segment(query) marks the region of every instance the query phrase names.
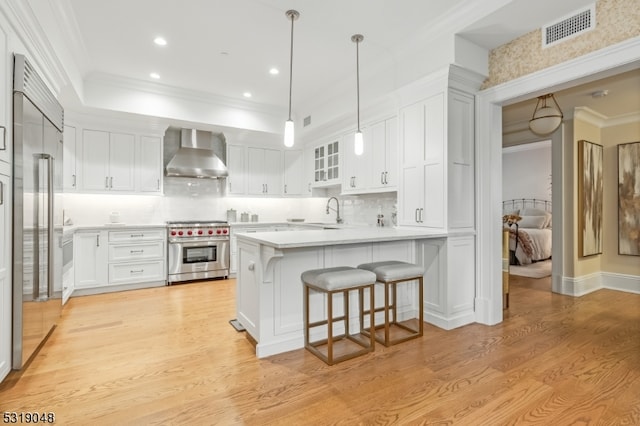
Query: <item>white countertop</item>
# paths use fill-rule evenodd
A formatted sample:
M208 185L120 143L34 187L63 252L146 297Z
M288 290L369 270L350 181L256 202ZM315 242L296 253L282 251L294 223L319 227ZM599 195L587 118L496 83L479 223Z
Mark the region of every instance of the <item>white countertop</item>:
M447 232L442 232L412 228L370 227L360 227L358 228L349 228L322 230L303 230L280 232L240 233L236 234L239 240L244 240L270 246L278 249L336 245L399 240L410 240L434 238L444 238L448 236Z

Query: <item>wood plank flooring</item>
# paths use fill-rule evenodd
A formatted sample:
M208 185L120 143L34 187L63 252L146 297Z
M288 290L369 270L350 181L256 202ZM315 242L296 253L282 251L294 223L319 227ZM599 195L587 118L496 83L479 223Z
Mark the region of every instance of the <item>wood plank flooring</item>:
M55 412L56 424L73 425L178 424L199 425L262 425L443 424L478 425L530 424L551 425L640 424L640 295L603 290L576 299L550 293L550 280L511 276L511 305L503 323L492 327L475 324L447 332L426 323L424 337L386 348L378 344L374 353L330 367L303 349L260 360L256 359L251 344L227 322L235 316L235 284L233 280L191 284L74 298L65 307L61 322L26 370L11 373L0 386L0 412Z

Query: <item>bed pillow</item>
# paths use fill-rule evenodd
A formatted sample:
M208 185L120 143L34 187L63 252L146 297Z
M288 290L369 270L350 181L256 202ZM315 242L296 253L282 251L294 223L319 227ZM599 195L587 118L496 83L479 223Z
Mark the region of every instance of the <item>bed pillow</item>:
M551 213L546 211L542 209L534 208L524 208L522 211L522 215L531 216L545 216L547 220L543 228L550 228L551 226L552 221L552 217Z
M522 216L522 219L518 223L519 228L530 228L541 229L545 227L547 222L547 217L543 215L539 216Z

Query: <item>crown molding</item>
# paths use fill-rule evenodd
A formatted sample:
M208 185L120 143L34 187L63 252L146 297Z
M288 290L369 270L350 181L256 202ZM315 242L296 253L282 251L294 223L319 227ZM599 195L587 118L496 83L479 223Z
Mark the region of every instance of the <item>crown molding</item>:
M573 113L573 118L581 121L586 122L600 128L604 127L607 119L607 116L591 109L587 107L575 107Z
M50 3L54 12L61 23L59 26L61 32L77 66L83 75L89 69L90 59L89 51L84 43L84 40L72 6L69 0L57 0Z
M534 142L530 143L526 143L505 147L502 149L502 153L505 154L519 152L534 150L543 149L551 149L551 140L545 140L543 141Z
M29 2L20 0L6 0L0 3L0 5L4 12L17 37L21 40L27 50L28 58L36 67L57 97L60 93L62 87L66 85L69 81L62 65L55 53L53 48L29 4Z
M613 117L609 117L605 122L604 127L610 127L628 124L631 124L640 122L640 111L637 111Z

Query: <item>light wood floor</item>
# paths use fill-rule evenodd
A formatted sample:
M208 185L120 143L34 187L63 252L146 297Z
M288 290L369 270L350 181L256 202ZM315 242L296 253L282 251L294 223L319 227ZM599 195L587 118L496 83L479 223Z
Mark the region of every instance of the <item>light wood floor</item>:
M258 361L248 340L228 324L235 311L234 281L220 281L73 298L65 308L61 323L24 373L11 373L0 387L0 411L55 412L57 424L74 425L218 424L222 425L309 424L414 424L427 423L473 425L531 424L554 425L640 424L640 295L603 290L578 298L550 294L549 278L538 280L511 276L511 307L503 323L492 327L474 324L448 332L426 324L425 336L387 349L378 344L374 353L330 367L303 349Z

